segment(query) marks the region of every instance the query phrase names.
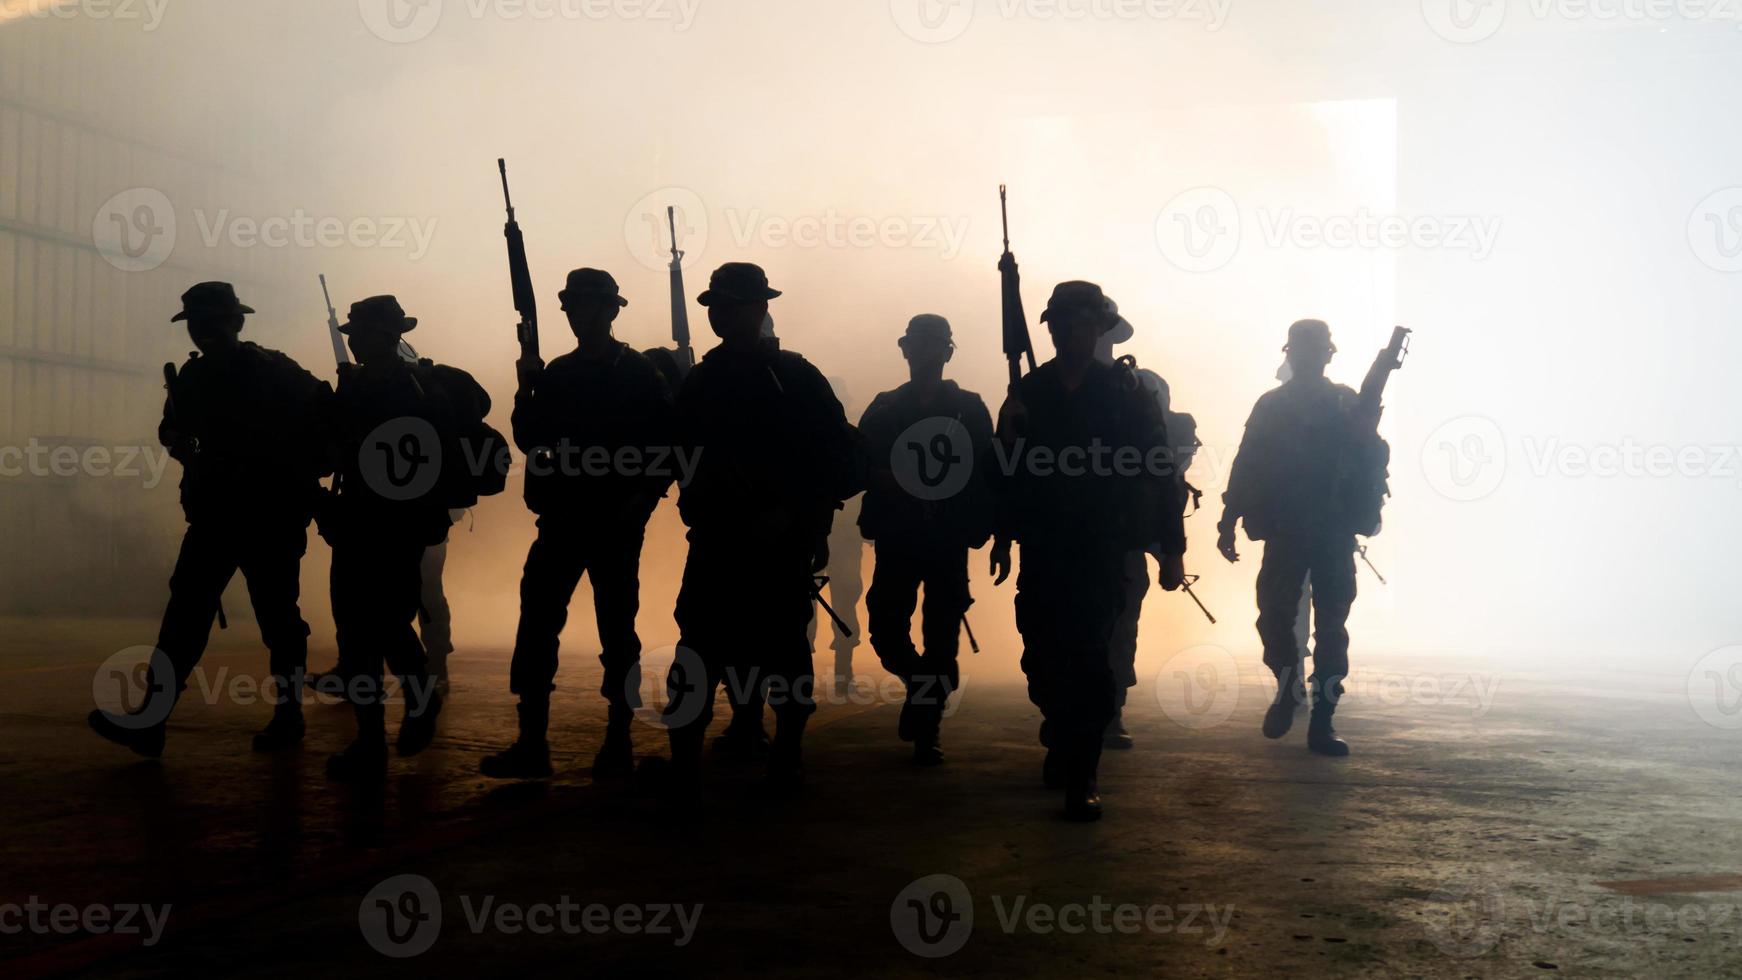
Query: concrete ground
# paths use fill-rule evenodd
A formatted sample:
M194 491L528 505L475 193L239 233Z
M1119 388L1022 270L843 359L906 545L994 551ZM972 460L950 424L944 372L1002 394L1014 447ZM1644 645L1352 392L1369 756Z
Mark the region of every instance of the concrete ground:
M1058 798L1039 787L1038 719L1018 684L969 676L958 710L945 725L946 767L916 771L893 736L896 708L875 695L823 706L812 726L808 790L794 801L768 797L753 767L714 765L699 806L678 810L656 797L590 782L586 770L604 718L587 670L566 666L555 714L558 776L546 784L499 784L476 775L476 758L512 737L502 654L466 658L437 745L418 760L395 761L386 790L371 794L328 786L320 763L350 735L344 708L315 706L305 751L282 759L250 755L246 743L267 709L226 693L181 707L162 761L144 761L97 742L82 721L92 701L92 666L45 648L5 663L0 816L0 971L9 976L230 974L256 976L480 974L712 975L1229 976L1713 976L1742 974L1742 825L1734 818L1739 737L1698 720L1674 679L1609 678L1572 692L1520 673L1465 675L1418 663L1356 676L1338 726L1356 749L1346 761L1309 756L1301 735L1269 743L1256 731L1268 692L1250 663L1237 675L1215 652L1189 655L1134 690L1128 717L1138 748L1105 759L1106 820L1088 827L1060 821ZM219 686L263 668L244 644L226 640L204 665ZM661 733L640 726L638 750L663 753ZM119 929L146 926L145 906L164 924L158 937Z

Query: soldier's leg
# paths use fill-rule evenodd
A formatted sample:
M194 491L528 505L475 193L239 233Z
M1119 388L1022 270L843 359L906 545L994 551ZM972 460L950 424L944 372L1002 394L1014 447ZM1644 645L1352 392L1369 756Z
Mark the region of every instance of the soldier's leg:
M270 670L275 690L275 709L271 724L253 739L256 751L274 751L300 742L304 733L301 704L307 666L309 628L300 611L300 568L307 544L306 528L289 527L246 542L239 561L263 640L270 654Z
M1063 701L1066 639L1061 628L1064 613L1057 601L1058 590L1055 583L1043 580L1038 571L1045 566L1038 558L1031 564L1025 555L1023 568L1018 576L1017 594L1014 601L1016 623L1023 645L1020 666L1026 679L1028 696L1042 715L1042 743L1048 747L1042 781L1050 788L1063 788L1063 753L1056 730L1066 719Z
M1259 614L1257 625L1264 652L1263 661L1277 679L1278 690L1265 716L1262 729L1267 738L1281 738L1292 727L1294 712L1301 696L1300 655L1295 629L1303 588L1310 563L1309 551L1297 542L1273 540L1266 543L1263 560L1257 580Z
M662 716L670 739L671 762L681 781L693 780L699 768L706 731L713 718L715 697L725 673L725 639L731 636L734 626L730 599L721 592L732 584L733 567L730 548L692 537L674 613L680 636L677 651L666 677L667 702Z
M552 775L548 743L550 698L558 665L559 635L567 620L568 607L585 567L587 557L576 535L546 517L539 521L537 535L529 550L520 584L520 613L510 671L510 692L517 695L517 738L507 749L480 759L480 771L488 777L506 779L540 779Z
M633 768L632 727L635 709L640 707L640 660L642 645L635 627L639 606L639 568L644 532L639 528L626 528L597 543L590 568L601 647L600 661L604 669L601 691L608 703L608 721L605 742L594 760L595 777L627 776Z
M415 626L421 598L420 568L426 545L418 540L395 540L379 549L379 579L377 586L386 666L400 679L404 700L404 716L395 747L401 756L415 756L433 741L437 717L442 707L442 699L428 668L427 654Z
M853 655L863 633L858 614L858 604L865 591L862 568L863 542L859 541L836 556L836 563L830 570L830 601L850 632L843 633L830 623L831 647L834 653L834 673L837 679L845 678L849 684L854 676Z
M446 688L449 681L448 659L453 651L451 627L451 608L445 593L444 575L448 541L444 540L425 549L420 564L420 599L418 622L429 665L429 672L439 686Z
M166 690L178 698L206 650L223 592L239 567L238 555L233 534L226 529L205 525L190 525L184 536L169 586L170 596L161 621L156 647L163 652L175 675L166 688L153 682L153 690Z
M768 756L768 776L775 785L790 788L802 781L802 740L809 716L815 712L814 691L814 663L809 644L803 642L802 621L795 615L784 630L790 638L775 637L765 648L763 662L767 700L775 717L776 729Z
M882 666L908 687L908 696L903 705L898 725L899 738L912 742L916 734L913 708L913 676L920 663L919 653L911 638L912 618L917 605L922 569L914 557L894 548L875 548L875 562L871 586L866 598L870 643Z
M1140 550L1127 553L1123 559L1123 605L1113 628L1113 636L1110 646L1110 662L1116 681L1114 716L1103 737L1106 747L1122 749L1133 748L1133 742L1122 721L1122 713L1129 689L1137 684L1135 662L1138 646L1139 622L1143 602L1149 589L1149 568L1146 554Z
M1346 756L1349 747L1333 733L1332 718L1349 668L1348 653L1350 640L1346 625L1357 591L1354 542L1344 538L1316 545L1312 554L1312 573L1315 628L1312 683L1313 709L1309 726L1309 747L1322 754Z
M339 658L334 673L341 694L353 705L357 726L357 738L345 751L328 759L327 772L330 778L343 781L374 782L385 777L387 758L385 739L385 694L382 683L383 648L372 595L379 569L369 555L374 543L348 537L334 542L330 578L331 606L335 624Z
M967 548L947 550L929 557L925 566L922 618L923 653L909 683L908 700L918 706L920 724L915 734L915 761L925 765L935 765L942 761L939 731L949 696L959 687L959 652L963 618L972 603L968 584Z
M207 646L223 590L237 568L229 536L218 529L190 525L184 537L170 584L170 598L164 613L156 646L163 656L154 655L148 665L143 701L120 716L101 709L91 711L86 721L98 735L148 757L160 756L164 745L165 722Z

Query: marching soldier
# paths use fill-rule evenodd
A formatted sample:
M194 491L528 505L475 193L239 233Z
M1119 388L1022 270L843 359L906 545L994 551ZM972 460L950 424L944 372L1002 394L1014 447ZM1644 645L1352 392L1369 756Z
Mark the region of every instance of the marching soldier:
M1217 547L1229 562L1237 561L1236 527L1243 519L1248 538L1266 543L1257 583L1258 627L1266 663L1278 680L1278 692L1262 723L1266 738L1281 738L1290 730L1301 693L1301 645L1295 633L1305 581L1310 577L1316 623L1308 746L1314 753L1347 756L1349 746L1335 734L1332 722L1342 679L1347 675L1349 636L1345 624L1356 596L1355 531L1339 498L1339 470L1357 392L1326 379L1325 370L1336 351L1328 325L1318 320L1300 320L1289 327L1287 347L1289 379L1260 398L1249 420L1229 478Z
M490 396L465 371L424 360L410 365L399 355L400 338L417 325L393 296L377 296L354 303L342 328L358 364L341 369L336 401L336 491L321 515L321 533L332 544L331 594L340 658L334 677L355 710L358 727L357 741L327 762L328 776L340 781L379 781L386 770L384 663L402 681L405 710L395 747L402 757L417 755L433 741L442 699L428 670L426 651L413 625L419 610L423 553L449 533L449 506L469 506L477 497L476 481L487 477L475 467L493 457L467 439L483 430Z
M981 397L942 377L955 349L949 322L939 315L914 316L899 344L910 370L909 382L874 399L861 421L872 469L859 523L865 538L873 542L876 562L867 602L871 643L885 669L902 680L907 690L898 725L899 738L913 743L913 760L924 767L943 762L938 731L947 699L959 685L958 648L963 619L969 607L968 552L985 544L992 532L993 508L988 484L978 465L991 445L992 419ZM921 586L924 590L923 653L912 642L911 621Z
M1099 286L1079 280L1057 286L1040 321L1048 324L1057 355L1015 384L998 420L999 455L1011 461L1007 478L1000 480L1001 500L990 568L999 584L1011 573L1011 540L1023 545L1016 609L1030 696L1042 713L1051 735L1043 777L1050 787L1064 789L1066 818L1087 822L1102 816L1096 776L1105 730L1115 715L1116 683L1109 653L1114 627L1124 604L1125 555L1135 546L1150 549L1160 564L1159 581L1164 589L1175 590L1184 582L1183 509L1169 463L1166 428L1154 399L1143 392L1131 370L1095 360L1096 343L1117 320Z
M639 605L639 569L645 526L675 476L675 411L669 388L652 360L612 336L612 325L627 303L610 274L592 268L571 271L559 298L578 343L575 350L549 363L522 361L513 417L513 438L529 459L525 499L538 518L538 535L527 557L521 584L521 614L511 669L511 691L519 696L519 739L507 750L482 760L483 774L499 778L541 778L551 775L547 738L550 698L558 665L559 636L567 620L569 603L583 573L591 578L605 674L601 692L609 704L606 738L594 761L595 778L624 777L633 769L632 723L639 696L641 642L634 627Z
M842 501L863 489L863 453L857 435L823 375L799 354L780 350L759 337L770 299L780 296L759 266L730 262L716 270L699 302L708 308L710 325L722 341L689 372L677 400L681 442L696 462L694 477L679 492L679 510L688 527L690 548L676 608L681 650L668 678L671 760L679 785L694 784L716 690L723 681L740 691L760 690L776 716L776 733L768 755L768 774L774 786L789 789L802 781L801 746L806 721L814 709L812 656L806 634L816 574L827 566L830 523Z
M301 705L309 629L299 609L300 565L325 466L324 440L332 406L332 390L283 354L239 339L251 308L242 304L229 282L203 282L187 290L173 322L184 321L197 351L172 378L158 437L182 467L181 502L188 525L170 583L170 593L151 666L148 697L138 710L124 716L93 710L88 721L99 735L149 757L162 754L167 717L205 650L224 589L239 569L244 576L268 654L276 699L272 721L252 739L255 751L275 751L297 746L305 735Z

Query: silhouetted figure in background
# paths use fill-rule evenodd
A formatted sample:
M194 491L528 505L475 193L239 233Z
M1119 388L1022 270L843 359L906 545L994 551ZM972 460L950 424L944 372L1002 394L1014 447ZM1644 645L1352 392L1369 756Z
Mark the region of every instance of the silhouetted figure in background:
M1117 320L1098 285L1069 281L1057 286L1040 321L1048 323L1057 355L1020 380L1000 413L997 455L1008 461L1008 474L996 482L1001 498L991 568L999 584L1010 575L1012 538L1023 545L1015 615L1025 646L1022 663L1031 699L1040 709L1051 733L1044 775L1049 787L1065 789L1067 818L1092 821L1102 814L1096 774L1105 731L1114 716L1117 684L1110 658L1113 629L1124 606L1125 555L1134 547L1153 548L1160 563L1160 584L1171 592L1183 582L1183 508L1167 467L1156 463L1169 445L1161 413L1128 368L1095 361L1095 345Z
M950 325L941 315L914 316L899 343L910 370L910 382L875 397L860 423L872 468L859 523L865 538L874 542L875 566L867 603L871 643L885 669L902 680L907 690L897 729L901 739L912 742L914 762L928 766L943 762L938 731L947 699L959 685L958 651L963 618L972 602L968 574L968 551L983 546L992 533L994 508L981 463L990 446L993 422L981 397L942 377L954 350ZM922 621L923 654L912 642L911 623L921 586L924 590Z
M866 545L858 527L864 495L856 495L843 502L842 508L834 517L829 538L830 561L826 569L828 597L831 606L847 627L846 632L835 626L829 616L819 607L814 610L807 632L814 654L818 635L826 631L833 656L834 685L837 697L846 698L852 695L855 676L853 655L859 644L862 633L857 610L865 589L863 567ZM843 378L828 375L829 384L851 419L855 408Z
M1125 605L1115 624L1111 649L1112 663L1117 682L1115 714L1104 735L1104 747L1121 750L1134 748L1134 741L1123 723L1122 713L1130 689L1137 685L1136 662L1141 611L1149 589L1148 557L1155 549L1137 548L1126 553L1125 560ZM1134 327L1120 315L1112 328L1103 335L1096 348L1096 360L1111 365L1123 360L1132 371L1143 392L1153 399L1162 416L1170 451L1171 477L1177 485L1177 494L1182 506L1187 506L1197 492L1184 478L1199 447L1196 422L1192 415L1172 412L1170 386L1154 371L1136 367L1134 357L1116 358L1112 348L1128 341L1134 336ZM1109 301L1117 317L1117 306Z
M1290 730L1298 701L1301 646L1294 634L1304 583L1310 574L1316 623L1308 745L1313 752L1336 756L1348 755L1348 745L1335 735L1332 723L1340 683L1347 673L1349 637L1345 624L1356 596L1355 535L1339 497L1339 462L1350 434L1350 413L1357 396L1351 388L1330 382L1323 373L1336 351L1328 325L1318 320L1300 320L1290 327L1286 349L1291 378L1259 399L1249 420L1229 478L1217 547L1229 561L1237 561L1236 525L1243 520L1249 538L1266 543L1257 583L1258 629L1264 649L1264 661L1278 680L1278 693L1262 724L1265 737L1280 738Z
M609 273L581 268L570 273L559 298L578 343L575 350L549 363L521 361L513 419L514 442L528 455L526 501L538 518L538 535L529 552L521 581L521 612L511 670L511 691L519 696L519 738L507 751L484 758L480 770L497 778L541 778L551 774L547 737L551 694L558 665L559 636L567 620L569 604L583 574L591 577L604 673L601 692L609 704L606 738L594 761L595 778L625 777L633 770L632 725L639 698L641 642L634 626L639 607L639 568L646 524L676 474L678 463L671 455L677 435L672 395L653 361L613 337L612 325L627 303Z
M471 503L460 497L473 474L464 437L479 426L489 409L490 397L465 371L424 360L410 365L397 352L401 336L417 326L393 296L377 296L354 303L342 330L358 363L341 368L337 404L335 492L321 513L321 533L332 545L331 591L339 654L336 678L355 711L358 727L357 741L327 762L327 774L336 780L379 781L386 773L385 729L386 693L382 680L383 662L401 680L406 709L395 746L401 756L415 756L432 742L442 700L428 671L425 649L413 625L419 608L424 549L444 539L450 526L449 507Z
M710 325L722 341L690 371L677 400L682 445L697 457L694 478L679 491L679 510L688 527L689 552L676 610L681 652L667 680L672 763L679 785L693 783L719 683L761 689L778 725L767 765L772 784L789 788L802 780L801 737L814 705L812 660L806 634L815 574L827 565L830 521L842 501L863 489L863 448L824 376L798 354L779 350L759 337L769 300L780 295L755 264L729 263L716 270L699 302L708 308Z
M127 716L93 710L88 720L99 735L149 757L162 754L166 718L205 651L224 589L238 570L242 571L270 661L275 706L271 723L252 740L256 751L274 751L298 745L304 736L301 696L309 630L299 610L300 566L325 464L324 442L332 408L332 390L285 355L238 338L252 309L240 303L231 283L205 281L182 294L183 309L171 322L184 321L197 351L173 378L158 438L182 466L181 502L188 525L170 583L170 597L161 622L145 703ZM164 667L174 676L157 676Z

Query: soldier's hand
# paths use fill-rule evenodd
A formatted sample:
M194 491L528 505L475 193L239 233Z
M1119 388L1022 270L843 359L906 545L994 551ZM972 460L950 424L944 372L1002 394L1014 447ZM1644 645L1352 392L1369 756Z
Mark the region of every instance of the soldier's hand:
M1182 554L1168 554L1161 557L1159 564L1158 582L1164 590L1170 592L1178 590L1185 580L1185 572Z
M1217 543L1217 549L1229 563L1239 562L1239 555L1236 548L1235 530L1231 527L1225 527L1220 531Z
M517 377L519 385L522 390L529 390L535 386L545 367L544 361L539 357L533 356L531 357L522 357L516 361Z
M1012 567L1011 546L1009 540L999 539L994 544L990 551L989 572L994 578L994 585L1000 585L1008 579Z
M828 536L825 534L817 537L812 547L813 555L811 571L816 574L821 574L826 568L830 559L830 550Z

